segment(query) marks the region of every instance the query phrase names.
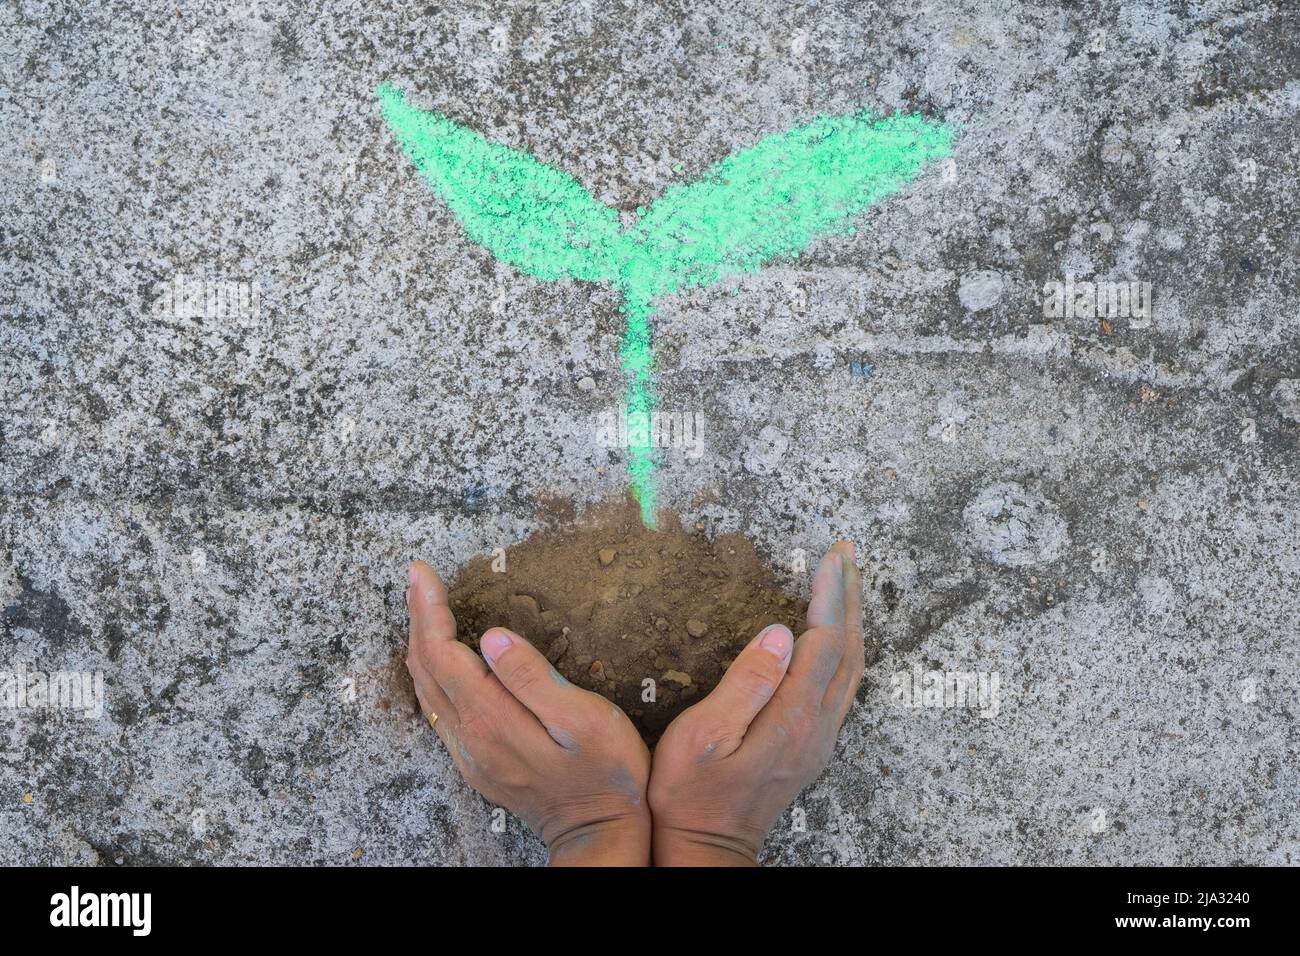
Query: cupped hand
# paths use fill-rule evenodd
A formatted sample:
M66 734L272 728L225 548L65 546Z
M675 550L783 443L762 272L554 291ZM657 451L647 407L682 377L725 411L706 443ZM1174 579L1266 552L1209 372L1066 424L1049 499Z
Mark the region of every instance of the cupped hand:
M623 712L607 699L572 685L523 637L500 627L485 632L480 643L483 659L456 638L456 626L442 581L428 564L416 560L411 566L407 600L410 617L408 665L424 715L436 714L433 725L466 781L487 799L520 817L547 844L552 864L647 865L651 833L646 791L651 759L642 738Z
M837 541L815 572L806 630L796 642L789 630L779 624L766 628L738 655L716 688L704 699L682 713L669 725L655 750L648 794L653 820L653 857L655 865L754 865L768 833L788 804L827 766L840 728L851 706L865 668L860 582L852 543Z

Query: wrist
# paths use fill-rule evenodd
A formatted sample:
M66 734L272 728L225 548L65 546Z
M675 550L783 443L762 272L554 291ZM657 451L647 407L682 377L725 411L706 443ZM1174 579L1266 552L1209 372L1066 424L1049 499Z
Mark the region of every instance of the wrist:
M652 846L653 862L655 866L719 867L756 867L761 842L754 844L745 840L720 834L656 825L653 833Z
M565 831L550 842L548 866L601 866L638 867L649 866L651 849L651 826L647 816L642 816L601 820L575 826Z

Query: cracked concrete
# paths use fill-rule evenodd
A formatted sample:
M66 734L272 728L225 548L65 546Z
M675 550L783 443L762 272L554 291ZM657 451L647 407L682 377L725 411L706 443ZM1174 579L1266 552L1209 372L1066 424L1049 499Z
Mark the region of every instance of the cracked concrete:
M654 336L662 407L705 416L704 456L668 455L661 473L664 502L719 531L746 530L777 564L846 536L860 543L872 626L885 640L828 769L776 828L766 856L771 863L1293 863L1300 857L1296 723L1300 620L1298 190L1300 15L1292 3L867 2L631 4L75 3L19 1L0 9L3 414L0 418L0 670L104 672L106 701L99 720L47 708L0 709L0 863L539 863L543 848L513 820L501 834L421 720L402 664L404 563L415 554L446 570L623 487L623 459L595 441L596 422L621 396L616 290L523 277L468 241L382 128L372 90L386 80L462 123L565 169L625 215L737 149L824 112L913 110L960 127L953 158L864 216L855 236L822 239L797 259L662 303ZM895 676L938 670L999 675L997 715L959 705L902 706ZM1098 315L1092 305L1049 316L1049 283L1150 282L1150 315Z

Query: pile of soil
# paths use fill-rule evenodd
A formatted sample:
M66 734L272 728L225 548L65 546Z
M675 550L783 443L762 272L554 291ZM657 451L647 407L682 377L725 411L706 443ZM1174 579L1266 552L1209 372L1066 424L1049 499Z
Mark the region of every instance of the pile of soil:
M763 563L749 538L736 534L710 538L699 530L687 531L673 515L660 515L658 530L645 529L634 501L595 510L576 528L541 531L505 551L505 571L493 571L491 558L477 558L465 567L451 586L449 596L461 640L478 650L479 637L492 626L505 626L529 639L568 680L617 702L652 746L675 716L713 688L736 655L764 626L782 622L797 635L804 629L807 601L785 590ZM646 678L654 680L652 696Z

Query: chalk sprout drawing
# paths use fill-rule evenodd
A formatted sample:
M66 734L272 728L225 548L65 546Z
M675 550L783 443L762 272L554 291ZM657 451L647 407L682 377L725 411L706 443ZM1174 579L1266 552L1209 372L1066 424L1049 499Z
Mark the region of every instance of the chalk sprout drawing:
M525 153L493 142L439 114L411 106L401 90L384 83L376 91L386 123L418 170L459 220L469 237L505 262L540 280L570 279L612 283L621 293L626 323L620 361L629 378L625 399L628 421L648 421L653 408L651 321L656 300L683 289L708 286L730 276L751 272L779 257L795 257L817 237L831 233L854 234L854 218L875 202L905 187L929 164L950 154L953 134L948 126L913 115L874 116L869 113L822 117L784 133L769 136L713 165L696 183L671 186L627 228L623 227L617 210L596 201L574 177ZM630 429L629 478L646 526L653 527L655 511L654 456L648 429Z

